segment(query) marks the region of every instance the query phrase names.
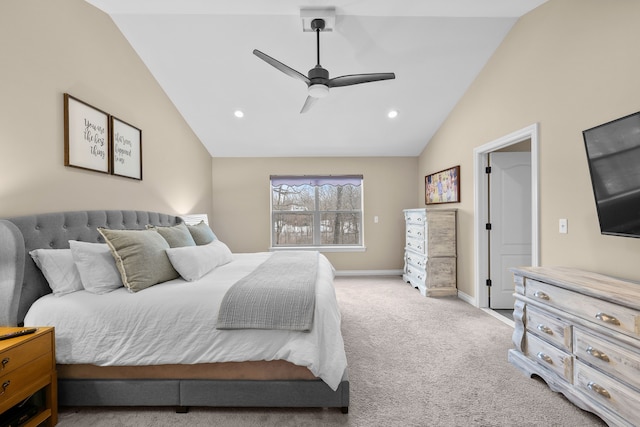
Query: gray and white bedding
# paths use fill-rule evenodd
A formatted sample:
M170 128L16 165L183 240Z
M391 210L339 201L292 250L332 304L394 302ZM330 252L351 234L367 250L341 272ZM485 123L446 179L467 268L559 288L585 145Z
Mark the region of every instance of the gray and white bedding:
M311 330L313 324L315 301L315 285L317 274L319 253L315 251L286 251L275 253L251 273L234 284L227 292L223 298L218 316L217 329L281 329L307 332Z
M324 255L319 254L315 295L314 322L309 332L285 330L259 330L255 329L223 330L216 328L220 304L227 290L235 283L248 275L274 254L273 253L233 254L231 262L218 266L200 278L189 282L179 277L133 293L123 287L104 293L91 292L85 289L61 295L49 294L37 300L30 308L25 318L25 326L56 326L56 359L59 364L91 364L101 366L130 366L271 360L284 360L305 367L336 391L347 366L345 351L340 328L341 318L333 285L334 269Z

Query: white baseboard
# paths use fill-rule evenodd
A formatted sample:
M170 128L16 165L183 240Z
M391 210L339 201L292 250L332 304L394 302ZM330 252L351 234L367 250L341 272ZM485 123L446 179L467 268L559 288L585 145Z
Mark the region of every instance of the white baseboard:
M510 326L515 329L515 325L514 321L488 308L481 308L481 310L493 317Z
M465 293L458 290L458 298L464 301L473 306L476 306L476 302L475 298Z
M400 270L336 270L336 276L402 276L404 270L398 269Z

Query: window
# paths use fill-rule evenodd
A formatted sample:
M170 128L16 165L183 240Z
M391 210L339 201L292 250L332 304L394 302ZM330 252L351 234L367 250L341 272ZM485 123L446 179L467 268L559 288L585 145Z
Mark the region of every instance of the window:
M362 229L362 175L350 175L348 176L271 176L271 203L272 247L349 247L359 247L363 246Z

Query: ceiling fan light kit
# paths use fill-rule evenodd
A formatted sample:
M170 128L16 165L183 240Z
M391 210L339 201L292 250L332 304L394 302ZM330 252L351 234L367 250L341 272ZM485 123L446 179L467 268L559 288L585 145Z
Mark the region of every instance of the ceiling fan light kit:
M308 91L308 95L315 98L322 98L326 97L329 93L329 89L330 88L325 85L321 84L313 84L309 86Z
M303 31L316 31L317 63L315 67L310 70L306 76L281 62L267 55L256 49L252 52L261 59L280 71L292 77L302 81L308 86L308 95L300 113L304 113L309 110L316 100L328 96L330 87L339 87L383 80L395 79L395 73L378 73L346 75L330 79L328 70L324 69L320 64L320 33L326 31L331 31L335 22L335 10L332 8L328 9L301 9L301 16L303 23ZM331 23L330 28L327 24L327 21Z

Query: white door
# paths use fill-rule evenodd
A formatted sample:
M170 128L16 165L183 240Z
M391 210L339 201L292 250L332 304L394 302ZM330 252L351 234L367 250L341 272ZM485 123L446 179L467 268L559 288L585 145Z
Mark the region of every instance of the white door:
M512 309L514 305L514 289L513 276L508 268L531 265L532 232L531 217L531 152L492 152L489 156L491 171L489 179L489 211L491 227L489 243L489 262L491 283L489 304L491 309Z

